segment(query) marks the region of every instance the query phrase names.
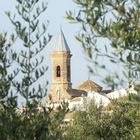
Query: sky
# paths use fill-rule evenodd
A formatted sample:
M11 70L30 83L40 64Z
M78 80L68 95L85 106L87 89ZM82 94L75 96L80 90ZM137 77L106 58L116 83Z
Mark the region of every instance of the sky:
M65 36L68 44L71 50L72 55L71 64L71 79L73 86L73 88L75 88L84 81L87 80L88 80L88 70L87 66L88 64L83 53L81 47L80 49L80 44L76 41L75 36L78 32L80 29L79 25L71 24L66 20L65 15L66 15L65 12L69 10L75 11L74 10L76 9L76 5L71 1L73 0L48 0L48 8L46 12L44 14L41 20L44 21L45 21L49 20L50 22L48 29L48 32L53 35L53 37L51 41L46 47L47 48L44 53L45 53L46 58L45 61L46 64L49 68L45 76L45 80L48 80L49 82L48 90L50 89L51 77L51 70L52 72L51 65L51 61L50 54L53 49L55 45L55 41L58 35L60 30L60 26L61 26ZM5 14L5 11L9 11L10 10L13 14L15 10L15 0L2 0L2 2L0 6L0 22L1 20L0 26L0 30L1 32L6 31L8 31L8 33L12 33L13 31L13 27L10 22L8 18ZM104 87L103 83L99 80L101 79L97 77L96 78L93 74L90 79ZM19 46L18 43L16 47Z
M53 37L51 41L47 46L46 55L46 64L49 68L47 73L46 76L46 80L48 80L50 84L51 81L51 61L50 54L55 45L55 41L58 35L60 30L60 26L61 26L65 36L68 44L71 50L72 56L73 54L71 61L71 76L73 87L77 87L83 81L88 79L88 72L87 63L85 59L84 55L80 47L80 44L76 41L75 36L78 32L80 30L79 26L74 24L70 24L66 19L65 16L66 16L65 12L68 10L74 10L75 8L75 4L71 1L73 0L61 0L61 4L59 0L48 0L48 8L45 13L43 17L42 21L46 21L49 20L48 32L53 35ZM0 26L0 31L3 32L8 31L8 33L12 33L14 31L13 28L13 27L5 13L7 11L11 11L11 13L14 13L15 11L15 0L2 0L2 2L0 6L0 19L1 23ZM50 85L49 84L48 89L50 88Z

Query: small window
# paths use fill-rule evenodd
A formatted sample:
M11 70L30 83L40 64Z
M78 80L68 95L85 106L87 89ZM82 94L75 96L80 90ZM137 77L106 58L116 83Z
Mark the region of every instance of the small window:
M56 90L56 100L59 101L60 99L60 88Z
M67 69L67 77L69 81L70 79L70 66L68 64Z
M60 66L57 66L56 69L56 77L60 77L61 76L60 73L61 73L60 70Z

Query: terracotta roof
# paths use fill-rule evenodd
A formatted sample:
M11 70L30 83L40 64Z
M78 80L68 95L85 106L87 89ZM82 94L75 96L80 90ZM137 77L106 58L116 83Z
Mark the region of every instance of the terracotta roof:
M88 95L86 94L88 93L84 90L82 90L78 89L80 90L76 89L70 89L72 90L67 90L69 94L70 94L72 98L84 96Z
M98 92L102 90L102 87L94 82L90 80L88 80L84 82L80 85L79 85L77 89L87 91L85 92L94 91Z

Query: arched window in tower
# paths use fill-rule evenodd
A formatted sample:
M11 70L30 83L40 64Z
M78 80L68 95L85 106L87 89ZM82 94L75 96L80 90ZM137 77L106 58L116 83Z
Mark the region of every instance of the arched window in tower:
M56 77L60 77L61 75L61 71L60 66L57 66L56 69Z
M67 69L67 77L69 81L70 79L70 66L68 64Z

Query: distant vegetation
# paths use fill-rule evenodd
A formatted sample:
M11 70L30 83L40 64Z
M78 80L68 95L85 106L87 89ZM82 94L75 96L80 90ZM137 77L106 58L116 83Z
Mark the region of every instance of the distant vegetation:
M140 135L140 131L139 133L140 128L139 124L140 118L140 110L139 112L140 106L140 96L128 96L130 97L121 98L117 100L112 101L112 103L106 107L104 109L101 105L98 109L96 105L95 107L94 101L82 111L76 111L73 120L68 126L66 130L66 140L94 140L129 140L127 139L134 140L138 140Z

